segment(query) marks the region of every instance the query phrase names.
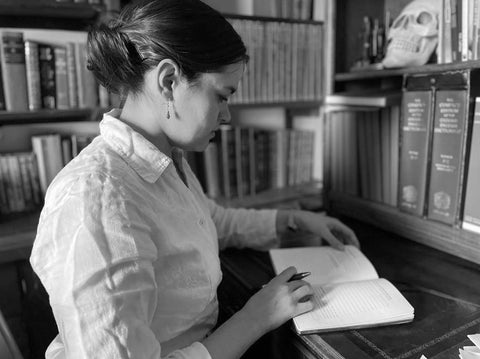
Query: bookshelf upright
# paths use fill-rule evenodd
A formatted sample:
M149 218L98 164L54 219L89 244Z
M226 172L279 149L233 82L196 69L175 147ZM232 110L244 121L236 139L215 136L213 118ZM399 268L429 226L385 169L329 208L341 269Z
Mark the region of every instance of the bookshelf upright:
M420 215L414 215L401 210L398 204L404 194L399 187L398 180L391 189L394 199L373 193L374 189L366 187L362 188L362 182L369 181L383 189L385 177L392 176L398 179L400 168L397 162L392 167L392 161L381 162L384 153L395 151L399 157L402 144L402 128L405 124L406 106L401 100L396 105L384 108L365 106L345 106L332 109L325 117L325 199L328 209L334 214L352 217L413 240L480 264L480 235L462 228L462 213L463 197L460 202L459 217L453 224L446 224L429 218L426 211ZM431 82L426 88L433 93L442 88L465 91L467 98L465 105L465 114L462 118L463 124L469 128L466 134L465 151L461 159L462 173L460 195L464 194L465 182L471 137L471 127L473 119L475 97L479 96L477 79L479 67L478 61L471 60L437 64L433 58L426 65L413 67L384 69L352 69L352 65L359 54L354 45L362 26L361 19L365 17L384 19L386 10L392 8L392 0L373 0L361 3L351 0L337 1L337 14L335 48L336 60L336 71L334 77L334 93L354 92L373 93L379 97L388 92L397 92L401 94L409 89L409 84L423 78L428 78ZM339 147L338 143L344 140L345 133L353 133L356 139L356 147L359 153L357 161L349 164L359 170L357 187L353 188L344 183L347 176L352 174L341 155L350 149ZM363 147L369 153L376 142L381 155L362 160ZM366 131L371 141L362 140L362 131ZM426 190L428 203L430 179ZM384 127L395 131L391 132L382 132ZM428 167L433 160L429 153ZM393 135L397 141L391 140ZM362 123L376 123L371 125ZM376 163L380 169L375 168Z

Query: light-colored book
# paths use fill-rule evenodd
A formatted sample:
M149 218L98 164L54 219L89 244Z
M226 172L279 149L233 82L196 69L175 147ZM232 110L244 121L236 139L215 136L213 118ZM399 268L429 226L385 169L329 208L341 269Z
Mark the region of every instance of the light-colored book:
M379 92L370 92L366 91L358 92L344 92L334 93L327 96L325 101L328 106L355 106L378 107L382 108L400 104L402 97L402 93L397 90L386 91Z
M270 253L274 269L277 274L290 266L295 266L299 272L311 272L310 276L304 280L309 281L314 289L314 309L292 319L296 330L299 334L305 334L405 323L412 321L414 317L414 309L406 299L394 285L386 279L380 278L372 264L360 250L348 244L343 252L328 246L272 249Z

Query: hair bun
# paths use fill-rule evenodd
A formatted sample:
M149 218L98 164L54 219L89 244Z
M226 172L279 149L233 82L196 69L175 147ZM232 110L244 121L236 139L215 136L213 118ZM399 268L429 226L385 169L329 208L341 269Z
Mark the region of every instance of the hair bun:
M131 83L135 79L142 73L141 68L142 60L135 46L130 40L128 36L120 30L118 25L111 26L103 23L90 30L88 35L87 52L87 66L88 70L92 71L99 82L103 86L109 91L115 93L121 93L125 84Z

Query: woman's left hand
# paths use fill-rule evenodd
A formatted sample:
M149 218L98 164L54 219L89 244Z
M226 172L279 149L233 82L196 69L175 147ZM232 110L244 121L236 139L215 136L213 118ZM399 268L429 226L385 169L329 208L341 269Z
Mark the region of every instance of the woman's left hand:
M328 242L333 247L342 250L345 244L350 244L360 248L359 242L354 232L347 226L338 219L314 212L298 210L292 210L290 211L279 211L279 218L282 223L285 219L286 226L295 228L299 230L317 235Z

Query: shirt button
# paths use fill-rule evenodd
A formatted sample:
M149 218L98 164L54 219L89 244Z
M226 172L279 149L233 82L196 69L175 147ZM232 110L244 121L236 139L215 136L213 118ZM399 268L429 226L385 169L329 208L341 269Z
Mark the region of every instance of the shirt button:
M200 219L199 222L199 223L202 227L205 223L204 219Z

